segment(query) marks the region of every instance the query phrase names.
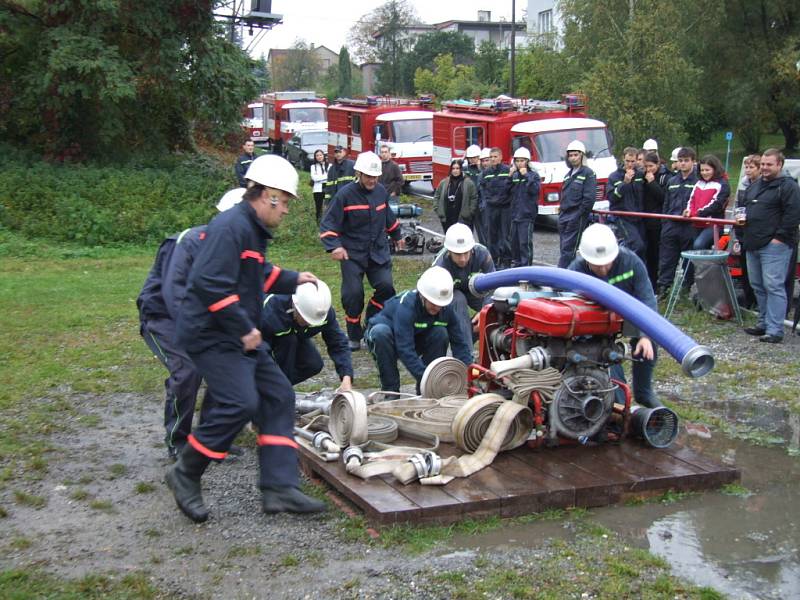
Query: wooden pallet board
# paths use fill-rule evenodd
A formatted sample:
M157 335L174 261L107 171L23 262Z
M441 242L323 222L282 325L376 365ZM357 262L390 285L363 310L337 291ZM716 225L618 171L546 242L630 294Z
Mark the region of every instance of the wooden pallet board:
M376 524L439 522L450 523L469 518L493 515L505 517L522 515L556 508L605 506L631 498L657 495L668 490L697 491L717 488L724 484L739 481L742 475L738 469L719 464L687 447L678 445L662 450L650 448L637 441L628 440L620 444L610 444L593 447L574 446L533 450L525 447L499 455L491 465L467 478L454 480L445 486L423 486L418 483L403 485L387 474L365 481L346 473L341 462L326 463L304 447L300 448L301 461L305 470L320 477L364 513L368 520ZM454 454L452 446L443 443L440 454L447 456Z

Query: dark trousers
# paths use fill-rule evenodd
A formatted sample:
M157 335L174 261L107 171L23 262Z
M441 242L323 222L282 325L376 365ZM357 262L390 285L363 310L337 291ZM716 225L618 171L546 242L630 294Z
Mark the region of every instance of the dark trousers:
M657 285L658 289L668 289L673 284L676 268L681 258L681 252L691 248L694 240L693 227L684 223L668 221L662 225L661 238L659 254L659 268Z
M463 339L472 340L473 342L477 340L477 334L473 331L469 308L479 313L483 306L483 298L475 296L471 294L466 294L459 289L454 289L453 296L452 306L457 317L457 323L463 334Z
M315 210L316 222L319 223L321 219L322 213L323 204L324 192L320 191L321 192L313 192L313 194L315 205Z
M368 264L364 266L361 262L350 259L341 261L340 267L342 276L341 299L345 314L348 338L352 341L359 341L363 338L362 320L361 315L364 308L364 299L363 278L365 273L370 284L375 291L369 301L365 317L365 321L383 308L383 303L395 295L392 278L391 262L380 265L366 258Z
M513 221L511 225L511 236L510 240L511 260L510 267L530 266L533 256L533 232L534 228L532 219L524 221Z
M488 237L486 221L486 209L485 205L483 207L479 207L473 218L474 229L478 242L488 247Z
M646 227L644 240L645 244L645 263L647 268L648 276L655 291L658 279L659 257L659 251L661 232L661 225L656 228L650 227Z
M175 323L169 319L156 319L143 322L141 326L141 333L145 342L153 353L169 371L169 377L164 381L165 391L164 425L166 431L165 440L167 448L182 447L191 431L197 395L202 379L188 355L175 345ZM200 420L204 419L213 402L208 391L202 406Z
M632 221L618 217L617 224L622 233L624 245L638 256L644 261L646 257L645 251L644 232L644 228L641 220L637 221Z
M195 428L189 441L196 450L215 460L222 460L241 429L252 420L258 429L259 461L259 484L261 488L299 485L299 478L296 449L293 432L295 413L295 395L291 384L262 344L256 351L244 353L240 347L229 344L220 343L199 353L189 354L213 394L215 402L204 421Z
M560 217L558 222L560 253L558 267L565 268L570 264L575 257L577 248L582 232L586 225L586 218L578 215L572 215L562 218Z
M273 357L293 386L319 374L323 368L323 360L312 339L292 334L288 334L275 338L271 345Z
M374 324L370 324L367 330L366 340L369 348L377 364L381 383L381 390L400 392L400 378L397 363L398 357L393 330L387 323L379 322ZM415 337L415 350L426 366L436 359L446 355L449 343L449 336L446 328L441 326L434 326L421 333L417 333ZM417 392L421 381L417 380Z
M511 225L511 215L510 206L487 205L486 215L487 219L488 241L488 248L496 264L501 268L508 267L511 261L511 256L509 240Z
M652 385L654 368L657 360L657 348L654 343L654 358L651 360L637 360L632 363L632 395L635 402L642 406L650 408L655 408L662 405L656 396ZM611 367L611 376L625 383L626 381L623 365L616 364ZM624 403L624 395L621 390L617 390L616 395L616 403ZM633 349L638 342L638 338L631 338L630 342Z

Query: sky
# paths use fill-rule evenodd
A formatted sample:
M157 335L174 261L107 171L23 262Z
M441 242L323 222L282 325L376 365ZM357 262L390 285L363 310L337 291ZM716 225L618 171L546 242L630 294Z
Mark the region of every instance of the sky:
M345 45L349 30L358 19L384 3L384 0L272 0L272 12L283 15L283 23L268 31L257 45L249 50L252 56L258 57L263 53L265 58L271 48L288 48L299 38L317 46L323 45L337 53L341 46ZM451 20L477 20L478 10L491 10L491 21L499 21L502 16L509 22L511 18L511 0L410 0L422 22L431 24ZM527 2L523 0L516 0L516 20L521 21ZM244 35L245 45L249 44L250 39L246 29Z

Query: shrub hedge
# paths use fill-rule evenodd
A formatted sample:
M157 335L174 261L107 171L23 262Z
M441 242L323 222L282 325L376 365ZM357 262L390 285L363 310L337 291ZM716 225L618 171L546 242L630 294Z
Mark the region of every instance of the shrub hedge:
M42 162L10 160L7 153L0 161L0 225L29 237L76 242L90 246L120 243L157 243L167 235L191 225L207 222L216 213L214 206L223 193L235 185L232 164L224 165L204 155L174 158L168 163L122 167L116 166L55 165Z

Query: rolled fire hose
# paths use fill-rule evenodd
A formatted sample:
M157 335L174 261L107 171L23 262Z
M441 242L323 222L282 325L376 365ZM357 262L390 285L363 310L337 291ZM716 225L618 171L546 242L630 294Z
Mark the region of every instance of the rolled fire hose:
M467 366L456 358L445 356L436 359L428 364L420 380L420 389L422 396L430 398L440 398L453 395L466 395L468 386L467 373Z
M521 369L513 371L507 371L503 378L507 386L514 394L514 401L527 406L532 391L538 391L544 402L551 402L563 379L561 373L555 368L549 367L540 371L528 369Z
M343 448L353 445L360 445L368 442L368 430L367 405L365 397L357 391L338 392L334 397L331 404L330 413L329 431L337 445Z
M454 441L452 434L452 422L458 410L467 400L467 395L461 396L447 396L438 400L432 398L412 397L380 402L369 406L369 415L382 415L392 419L402 426L429 432L438 436L441 441L450 443Z

